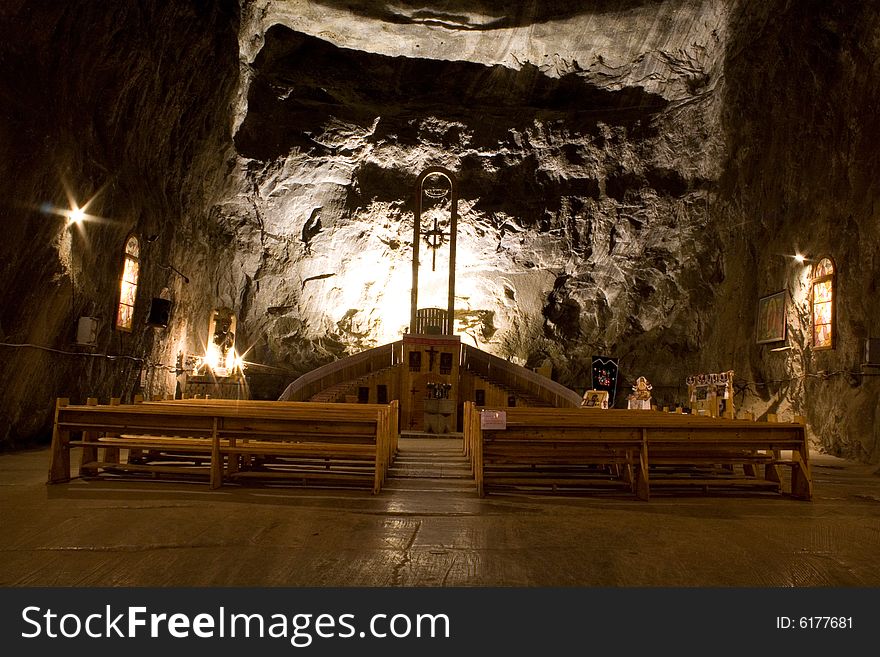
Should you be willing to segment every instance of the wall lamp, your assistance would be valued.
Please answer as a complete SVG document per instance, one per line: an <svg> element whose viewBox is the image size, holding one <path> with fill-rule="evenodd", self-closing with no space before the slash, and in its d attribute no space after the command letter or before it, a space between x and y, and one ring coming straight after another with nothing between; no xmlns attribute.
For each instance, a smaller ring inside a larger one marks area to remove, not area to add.
<svg viewBox="0 0 880 657"><path fill-rule="evenodd" d="M84 209L76 207L69 212L68 217L69 223L78 224L84 220L86 215Z"/></svg>
<svg viewBox="0 0 880 657"><path fill-rule="evenodd" d="M190 282L189 278L173 266L166 264L159 264L158 266L164 269L173 271L174 272L183 278L184 282L188 284Z"/></svg>

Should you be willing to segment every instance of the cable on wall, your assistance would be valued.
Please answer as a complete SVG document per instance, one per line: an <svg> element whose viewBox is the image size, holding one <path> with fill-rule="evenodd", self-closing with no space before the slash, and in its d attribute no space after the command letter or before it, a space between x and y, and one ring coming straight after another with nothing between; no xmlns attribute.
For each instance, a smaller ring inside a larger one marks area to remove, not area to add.
<svg viewBox="0 0 880 657"><path fill-rule="evenodd" d="M103 358L111 361L122 360L128 360L139 363L148 367L159 369L165 369L172 372L179 373L183 371L174 366L158 363L154 363L144 358L126 355L114 355L102 353L76 352L61 350L29 343L12 343L0 342L0 347L17 348L31 348L43 351L65 355L95 358Z"/></svg>

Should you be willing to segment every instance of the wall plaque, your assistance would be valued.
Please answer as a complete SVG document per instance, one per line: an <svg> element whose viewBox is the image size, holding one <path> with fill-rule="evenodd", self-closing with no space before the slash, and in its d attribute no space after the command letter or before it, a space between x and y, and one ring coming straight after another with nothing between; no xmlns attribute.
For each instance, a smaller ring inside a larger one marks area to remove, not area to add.
<svg viewBox="0 0 880 657"><path fill-rule="evenodd" d="M482 430L504 430L507 428L506 421L506 411L494 410L482 410L480 413L480 425Z"/></svg>

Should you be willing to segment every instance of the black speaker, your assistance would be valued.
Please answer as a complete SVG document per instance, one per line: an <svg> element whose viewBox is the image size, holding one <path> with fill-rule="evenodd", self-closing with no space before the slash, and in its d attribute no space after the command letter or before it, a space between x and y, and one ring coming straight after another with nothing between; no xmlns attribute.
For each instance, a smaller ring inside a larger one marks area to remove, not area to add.
<svg viewBox="0 0 880 657"><path fill-rule="evenodd" d="M880 367L880 338L867 338L865 342L865 360L864 365L874 367Z"/></svg>
<svg viewBox="0 0 880 657"><path fill-rule="evenodd" d="M151 326L165 328L168 326L172 304L170 300L159 298L152 298L149 314L147 320L147 324Z"/></svg>

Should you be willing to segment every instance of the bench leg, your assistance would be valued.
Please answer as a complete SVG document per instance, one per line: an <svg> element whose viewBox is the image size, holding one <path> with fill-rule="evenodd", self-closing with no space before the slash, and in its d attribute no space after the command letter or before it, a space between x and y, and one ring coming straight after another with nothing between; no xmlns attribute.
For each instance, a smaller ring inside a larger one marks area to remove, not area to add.
<svg viewBox="0 0 880 657"><path fill-rule="evenodd" d="M53 432L52 445L52 452L48 483L65 483L70 481L70 450L69 446L70 434L68 431L61 431L56 427Z"/></svg>
<svg viewBox="0 0 880 657"><path fill-rule="evenodd" d="M56 408L51 447L51 454L50 467L48 477L48 483L57 483L68 482L70 479L70 459L69 444L70 436L69 432L60 430L58 426L58 417L60 409L69 405L69 399L65 398L60 398L56 400Z"/></svg>
<svg viewBox="0 0 880 657"><path fill-rule="evenodd" d="M626 461L621 469L621 478L623 482L630 486L631 492L636 493L636 483L633 468L633 454L631 450L627 450L626 455Z"/></svg>
<svg viewBox="0 0 880 657"><path fill-rule="evenodd" d="M210 489L216 489L222 485L223 475L223 466L218 433L218 424L216 416L213 425L212 446L210 476Z"/></svg>
<svg viewBox="0 0 880 657"><path fill-rule="evenodd" d="M777 490L781 490L782 481L778 466L776 463L769 463L765 465L764 476L766 480L771 481L777 484ZM771 453L772 458L777 461L781 459L781 454L779 450L772 450Z"/></svg>
<svg viewBox="0 0 880 657"><path fill-rule="evenodd" d="M241 455L233 453L229 453L226 457L227 475L233 475L240 471L240 461ZM229 440L229 447L236 447L237 441L235 437L231 437ZM247 442L246 440L242 442Z"/></svg>
<svg viewBox="0 0 880 657"><path fill-rule="evenodd" d="M83 446L82 451L82 456L79 471L79 477L93 477L98 475L98 468L95 464L98 459L98 448L93 446ZM98 432L84 432L83 436L84 440L92 442L97 440L98 436Z"/></svg>
<svg viewBox="0 0 880 657"><path fill-rule="evenodd" d="M636 481L636 494L639 499L646 501L650 500L650 486L648 472L648 463L647 430L642 429L642 443L639 454L639 460Z"/></svg>
<svg viewBox="0 0 880 657"><path fill-rule="evenodd" d="M640 462L636 477L635 486L635 491L637 498L644 501L648 501L650 498L650 492L648 470L646 462Z"/></svg>
<svg viewBox="0 0 880 657"><path fill-rule="evenodd" d="M808 500L812 500L812 484L809 463L799 451L793 451L793 457L794 465L792 469L792 479L791 483L792 491L792 495L801 499Z"/></svg>
<svg viewBox="0 0 880 657"><path fill-rule="evenodd" d="M109 464L120 464L120 452L119 448L113 447L104 447L104 461ZM109 437L119 437L117 436L108 436Z"/></svg>
<svg viewBox="0 0 880 657"><path fill-rule="evenodd" d="M79 476L97 476L98 472L97 467L89 465L98 461L98 448L93 446L84 446L82 449L82 455L79 472ZM85 441L90 442L97 442L98 436L98 432L88 431L83 436ZM91 397L87 399L87 406L97 406L98 401L97 398Z"/></svg>
<svg viewBox="0 0 880 657"><path fill-rule="evenodd" d="M120 464L120 452L119 448L111 447L106 447L103 449L104 455L104 461L109 464ZM121 402L121 398L110 398L110 406L118 406ZM119 437L119 434L104 434L108 437Z"/></svg>

